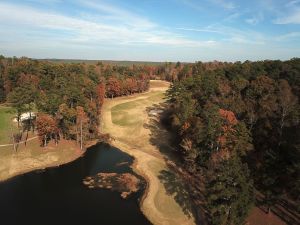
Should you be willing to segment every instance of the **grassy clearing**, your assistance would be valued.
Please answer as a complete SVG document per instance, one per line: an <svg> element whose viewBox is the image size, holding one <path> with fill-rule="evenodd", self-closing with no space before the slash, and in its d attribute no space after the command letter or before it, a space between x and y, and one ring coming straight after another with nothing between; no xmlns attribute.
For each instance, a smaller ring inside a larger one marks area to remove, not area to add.
<svg viewBox="0 0 300 225"><path fill-rule="evenodd" d="M14 113L13 109L9 107L0 106L0 144L6 144L11 142L10 131L11 127L15 130L17 130L16 126L13 122L12 120L15 114Z"/></svg>

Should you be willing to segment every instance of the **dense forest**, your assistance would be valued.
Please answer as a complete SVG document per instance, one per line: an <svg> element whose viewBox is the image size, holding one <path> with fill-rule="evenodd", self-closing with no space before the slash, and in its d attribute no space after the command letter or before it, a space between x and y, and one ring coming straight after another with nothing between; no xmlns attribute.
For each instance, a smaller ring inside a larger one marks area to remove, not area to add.
<svg viewBox="0 0 300 225"><path fill-rule="evenodd" d="M36 128L42 144L45 146L52 138L57 143L60 138L76 140L82 144L85 141L99 137L99 116L104 98L107 97L111 98L146 91L149 87L150 70L145 66L135 66L129 67L104 65L100 62L95 65L89 65L82 63L52 63L45 61L32 60L27 58L6 58L2 56L0 59L0 102L9 102L16 110L17 118L19 124L22 113L27 113L38 112L37 118L30 116L30 120L22 121L24 129L30 130Z"/></svg>
<svg viewBox="0 0 300 225"><path fill-rule="evenodd" d="M292 59L288 61L274 61L223 63L216 62L179 65L170 65L168 70L173 72L166 77L174 82L168 93L169 103L166 120L179 141L177 147L186 169L191 176L186 176L193 195L194 202L199 213L206 213L211 224L243 224L251 208L254 203L263 207L267 213L278 206L282 206L289 210L300 211L300 173L300 107L299 103L300 95L300 59Z"/></svg>
<svg viewBox="0 0 300 225"><path fill-rule="evenodd" d="M300 59L292 59L288 61L271 61L223 63L222 62L196 63L163 63L155 65L134 65L126 66L107 64L100 62L93 64L79 63L49 62L45 60L34 60L26 58L10 58L0 57L0 103L8 102L15 108L18 119L25 112L38 112L37 116L29 120L24 128L28 130L37 129L42 146L46 146L49 141L54 140L57 144L61 138L75 140L82 145L87 141L99 137L99 117L104 99L141 92L148 90L150 79L163 79L173 83L167 94L168 100L164 120L177 140L176 147L187 174L186 178L197 214L208 218L210 224L243 224L251 208L254 204L263 206L267 213L278 205L292 211L300 211L300 128Z"/></svg>

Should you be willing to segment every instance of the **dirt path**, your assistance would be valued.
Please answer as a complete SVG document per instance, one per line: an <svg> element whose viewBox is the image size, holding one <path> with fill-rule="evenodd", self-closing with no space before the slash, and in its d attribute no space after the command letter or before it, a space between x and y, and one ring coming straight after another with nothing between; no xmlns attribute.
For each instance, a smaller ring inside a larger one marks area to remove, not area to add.
<svg viewBox="0 0 300 225"><path fill-rule="evenodd" d="M28 142L37 138L38 138L38 136L34 136L36 137L28 138L27 141L22 141L18 143L15 144L22 144L26 142ZM13 144L1 144L0 147L14 146L13 145Z"/></svg>
<svg viewBox="0 0 300 225"><path fill-rule="evenodd" d="M164 141L164 136L158 132L159 128L152 123L156 114L155 107L163 101L164 94L170 84L163 81L151 81L151 87L149 92L132 96L118 98L111 100L106 100L103 108L102 115L101 128L103 133L110 133L114 139L113 145L125 152L135 157L134 169L148 180L148 189L141 204L141 208L143 212L152 223L156 225L184 225L195 224L191 212L189 204L188 194L184 188L181 181L173 172L169 170L165 162L165 156L161 153L161 149L154 143L154 137L159 142Z"/></svg>

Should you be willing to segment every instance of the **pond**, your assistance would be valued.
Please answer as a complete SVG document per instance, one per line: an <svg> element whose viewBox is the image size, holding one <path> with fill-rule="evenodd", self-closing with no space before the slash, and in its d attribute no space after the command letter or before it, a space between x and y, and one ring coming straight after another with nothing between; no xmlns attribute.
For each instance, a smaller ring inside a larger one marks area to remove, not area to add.
<svg viewBox="0 0 300 225"><path fill-rule="evenodd" d="M149 225L151 224L142 213L139 207L139 199L141 198L143 190L133 194L126 200L120 197L120 193L105 189L90 189L83 185L82 180L87 176L94 175L100 172L133 173L132 169L129 167L133 161L132 157L111 146L104 144L99 144L88 149L84 157L78 159L71 163L59 167L51 168L41 171L36 171L21 175L4 182L0 183L0 220L2 225L34 225L36 224L47 225L120 225L124 224L135 225Z"/></svg>

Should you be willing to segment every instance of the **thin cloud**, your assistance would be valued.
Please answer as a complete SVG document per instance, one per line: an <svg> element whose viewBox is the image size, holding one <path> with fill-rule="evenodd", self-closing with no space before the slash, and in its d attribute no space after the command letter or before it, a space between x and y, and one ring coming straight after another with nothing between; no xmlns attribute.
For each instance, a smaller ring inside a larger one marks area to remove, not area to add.
<svg viewBox="0 0 300 225"><path fill-rule="evenodd" d="M230 22L234 21L239 18L242 14L239 12L235 12L237 13L233 13L225 18L225 19L222 20L225 22Z"/></svg>
<svg viewBox="0 0 300 225"><path fill-rule="evenodd" d="M0 19L3 21L8 21L16 26L26 26L29 28L51 29L71 33L65 38L71 42L84 43L90 42L94 44L99 43L103 44L103 42L117 45L122 44L132 44L136 43L147 44L165 45L183 47L197 47L214 44L210 41L205 41L191 40L174 33L165 31L154 26L151 26L147 29L138 29L138 26L134 29L127 23L131 22L125 22L119 25L90 21L83 18L75 18L68 16L55 13L42 11L34 8L10 4L0 3ZM114 8L110 8L106 6L100 10L106 10L107 13L116 14L118 11ZM124 11L122 13L128 17L132 16Z"/></svg>
<svg viewBox="0 0 300 225"><path fill-rule="evenodd" d="M171 0L173 4L167 5L161 1L143 1L135 4L118 0L114 1L104 0L29 0L23 1L17 0L9 1L0 0L0 53L8 55L24 55L36 57L100 58L127 59L142 59L185 60L214 59L219 58L241 60L245 58L254 59L277 57L283 59L297 56L300 52L298 27L294 25L283 30L283 26L275 25L269 23L286 24L299 24L300 0L255 0L255 2L244 2L233 0ZM140 13L150 7L151 9L160 7L157 12ZM165 17L157 13L163 11L166 6L169 11ZM172 19L177 15L183 15L178 18ZM253 26L258 23L261 26Z"/></svg>
<svg viewBox="0 0 300 225"><path fill-rule="evenodd" d="M245 22L251 25L256 25L262 21L264 20L264 15L262 13L258 13L260 14L257 14L253 16L252 17L245 20Z"/></svg>
<svg viewBox="0 0 300 225"><path fill-rule="evenodd" d="M290 13L286 16L280 17L275 20L274 21L275 24L300 24L300 8L295 9L293 12Z"/></svg>
<svg viewBox="0 0 300 225"><path fill-rule="evenodd" d="M275 24L283 25L288 24L300 24L300 0L293 0L281 5L277 5L276 17L272 22Z"/></svg>
<svg viewBox="0 0 300 225"><path fill-rule="evenodd" d="M63 0L29 0L27 1L37 3L44 4L55 4L62 3Z"/></svg>
<svg viewBox="0 0 300 225"><path fill-rule="evenodd" d="M141 16L135 14L127 10L114 6L113 6L102 1L99 3L100 2L90 1L84 1L80 0L79 3L84 6L97 11L101 13L105 13L105 15L108 15L108 18L119 22L124 23L133 27L146 28L151 28L156 26L158 26L147 19Z"/></svg>
<svg viewBox="0 0 300 225"><path fill-rule="evenodd" d="M216 33L224 37L220 40L223 40L223 42L228 42L237 43L250 44L261 45L265 43L266 39L263 34L260 33L249 29L243 30L230 27L218 24L214 24L203 28L177 28L177 29L186 31L199 32L212 33Z"/></svg>
<svg viewBox="0 0 300 225"><path fill-rule="evenodd" d="M300 32L292 32L282 35L279 36L274 39L277 41L284 41L294 39L296 40L297 38L297 41L300 36Z"/></svg>
<svg viewBox="0 0 300 225"><path fill-rule="evenodd" d="M220 6L225 9L230 10L237 8L237 5L234 3L230 1L222 0L208 0L211 2L216 5Z"/></svg>
<svg viewBox="0 0 300 225"><path fill-rule="evenodd" d="M300 0L295 0L288 2L286 5L286 7L293 7L300 3Z"/></svg>
<svg viewBox="0 0 300 225"><path fill-rule="evenodd" d="M183 4L195 10L204 10L203 6L200 6L202 5L198 3L200 2L195 2L192 0L176 0Z"/></svg>
<svg viewBox="0 0 300 225"><path fill-rule="evenodd" d="M232 10L238 7L237 6L237 5L230 1L224 0L204 0L207 2L215 6L220 7L227 10ZM205 10L205 7L203 7L203 3L202 1L202 5L200 1L192 0L176 0L183 4L193 9L198 10Z"/></svg>
<svg viewBox="0 0 300 225"><path fill-rule="evenodd" d="M200 32L215 33L224 34L223 32L216 30L211 29L207 29L203 28L205 29L190 28L175 28L178 30L189 31Z"/></svg>

